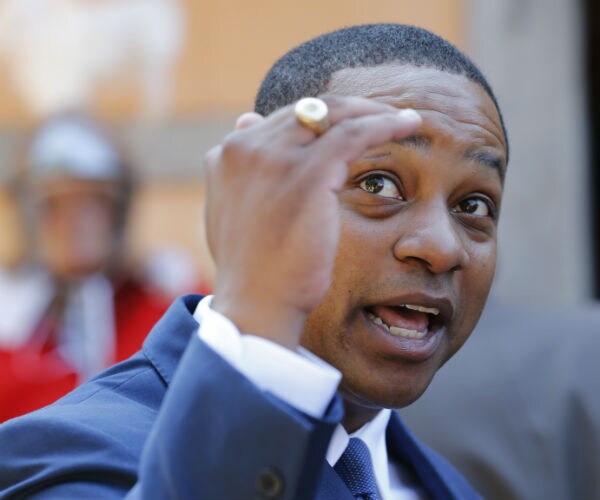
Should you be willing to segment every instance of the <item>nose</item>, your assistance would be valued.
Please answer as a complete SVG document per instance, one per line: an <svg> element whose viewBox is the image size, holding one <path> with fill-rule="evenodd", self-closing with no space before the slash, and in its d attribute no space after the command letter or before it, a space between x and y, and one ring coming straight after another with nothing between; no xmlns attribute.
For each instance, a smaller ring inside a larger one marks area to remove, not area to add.
<svg viewBox="0 0 600 500"><path fill-rule="evenodd" d="M469 254L455 221L445 205L441 206L430 206L405 214L399 236L393 248L394 257L402 262L426 267L432 273L437 274L457 271L465 267L469 260Z"/></svg>

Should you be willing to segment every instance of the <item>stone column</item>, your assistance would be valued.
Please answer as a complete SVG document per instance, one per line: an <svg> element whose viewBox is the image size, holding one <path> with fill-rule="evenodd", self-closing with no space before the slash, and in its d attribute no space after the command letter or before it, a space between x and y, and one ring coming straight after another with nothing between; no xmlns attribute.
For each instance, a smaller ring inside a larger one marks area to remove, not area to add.
<svg viewBox="0 0 600 500"><path fill-rule="evenodd" d="M591 222L587 189L589 167L587 151L583 43L583 28L579 3L571 0L468 0L469 50L491 82L504 113L511 147L511 154L500 227L500 246L498 271L494 294L500 298L513 301L558 303L573 302L592 297Z"/></svg>

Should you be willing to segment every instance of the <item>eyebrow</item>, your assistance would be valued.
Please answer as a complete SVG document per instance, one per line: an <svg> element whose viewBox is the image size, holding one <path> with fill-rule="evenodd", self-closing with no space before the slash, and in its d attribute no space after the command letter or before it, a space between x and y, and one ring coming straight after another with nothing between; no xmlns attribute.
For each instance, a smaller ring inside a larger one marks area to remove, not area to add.
<svg viewBox="0 0 600 500"><path fill-rule="evenodd" d="M412 135L402 139L397 139L390 141L393 143L401 146L423 151L428 151L431 147L432 142L430 138L426 136L418 135ZM383 154L379 154L369 155L364 158L371 160L382 158L388 156L388 152Z"/></svg>
<svg viewBox="0 0 600 500"><path fill-rule="evenodd" d="M476 162L483 166L494 168L498 173L502 182L504 181L505 175L504 161L503 161L502 157L494 153L477 149L473 149L468 151L464 154L465 159L471 160Z"/></svg>
<svg viewBox="0 0 600 500"><path fill-rule="evenodd" d="M422 150L426 150L430 149L432 141L430 137L419 135L412 135L405 138L392 141L396 144L414 149Z"/></svg>
<svg viewBox="0 0 600 500"><path fill-rule="evenodd" d="M498 173L502 182L504 181L505 173L504 163L502 157L494 153L477 149L471 149L466 152L464 156L465 159L473 161L483 166L490 167L496 170ZM423 151L428 151L431 147L432 141L430 137L419 135L412 135L402 139L392 141L396 144L406 147Z"/></svg>
<svg viewBox="0 0 600 500"><path fill-rule="evenodd" d="M492 168L496 170L502 182L504 182L505 174L504 162L502 157L494 153L477 149L471 149L466 152L464 156L466 160L474 161L483 166ZM422 151L428 151L431 147L432 141L430 137L419 135L412 135L405 138L391 141L395 144L405 147ZM377 155L367 156L366 159L377 159L388 155L386 154L375 154Z"/></svg>

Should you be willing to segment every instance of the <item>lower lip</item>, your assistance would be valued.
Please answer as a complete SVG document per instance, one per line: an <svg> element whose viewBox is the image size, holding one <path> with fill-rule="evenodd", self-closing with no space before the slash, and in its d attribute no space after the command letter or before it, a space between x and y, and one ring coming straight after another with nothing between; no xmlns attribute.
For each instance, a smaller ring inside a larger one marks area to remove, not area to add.
<svg viewBox="0 0 600 500"><path fill-rule="evenodd" d="M431 357L436 351L440 343L443 336L444 328L440 327L430 331L422 338L418 339L414 338L408 338L394 335L389 332L386 327L376 324L367 317L366 311L363 311L363 318L368 330L371 335L370 338L376 343L378 350L388 355L401 358L408 361L419 362L425 361Z"/></svg>

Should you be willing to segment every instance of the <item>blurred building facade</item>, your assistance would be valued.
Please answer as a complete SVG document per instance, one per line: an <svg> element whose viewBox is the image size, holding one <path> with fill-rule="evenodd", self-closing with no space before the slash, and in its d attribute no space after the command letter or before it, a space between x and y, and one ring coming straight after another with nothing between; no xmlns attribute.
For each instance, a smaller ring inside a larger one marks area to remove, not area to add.
<svg viewBox="0 0 600 500"><path fill-rule="evenodd" d="M585 68L586 36L584 19L587 14L586 3L566 0L470 0L468 9L469 45L472 54L491 81L502 107L509 134L511 153L500 227L500 250L495 292L503 301L525 304L535 302L563 304L589 298L594 295L593 204L594 193L590 186L592 168L589 151L589 121L587 101L588 88Z"/></svg>
<svg viewBox="0 0 600 500"><path fill-rule="evenodd" d="M169 241L187 248L208 281L213 268L202 235L202 165L204 152L230 130L236 115L251 108L260 79L275 59L292 46L313 35L349 24L373 22L398 22L421 25L443 35L475 58L491 81L504 112L511 143L511 160L501 224L501 242L496 295L517 302L573 302L593 296L592 226L584 68L583 5L565 0L401 0L305 2L188 0L154 0L155 8L172 9L172 27L161 25L166 38L174 25L180 32L161 41L163 59L147 64L152 72L171 71L168 76L148 85L126 64L102 76L87 97L90 108L119 128L132 152L143 184L134 205L129 250L134 259L143 259ZM24 128L38 117L14 83L0 87L0 181L7 181L5 166L11 162ZM59 0L85 9L140 3L136 0ZM0 260L10 263L19 252L18 236L0 241ZM0 225L16 234L11 202L0 197ZM10 65L0 38L0 71L11 72ZM147 96L163 92L158 104L148 106ZM14 46L18 58L27 55Z"/></svg>

